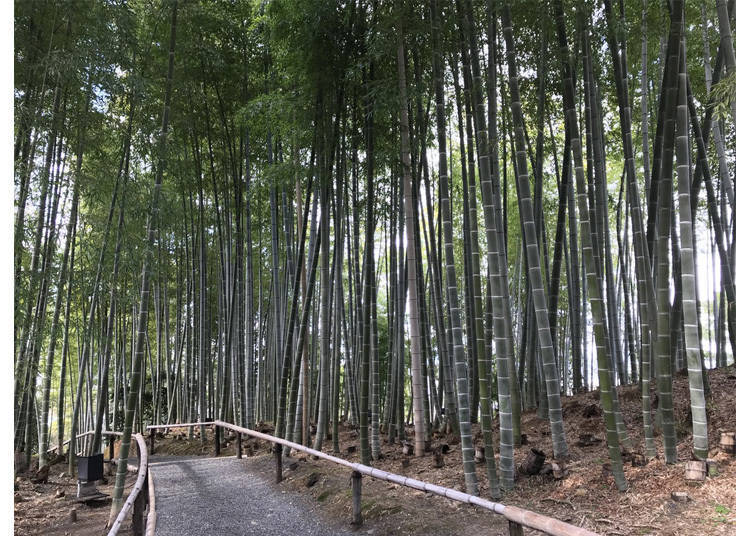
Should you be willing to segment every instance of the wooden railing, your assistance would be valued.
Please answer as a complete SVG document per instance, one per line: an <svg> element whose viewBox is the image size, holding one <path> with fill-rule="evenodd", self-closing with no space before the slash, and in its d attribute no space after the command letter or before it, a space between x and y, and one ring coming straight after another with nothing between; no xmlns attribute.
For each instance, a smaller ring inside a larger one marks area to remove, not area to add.
<svg viewBox="0 0 750 536"><path fill-rule="evenodd" d="M148 458L148 451L145 440L141 434L134 434L133 436L138 446L138 451L139 463L136 481L123 506L108 533L108 536L113 536L117 535L123 523L132 508L133 512L132 527L135 535L140 536L144 534L144 521L143 514L146 507L146 503L148 500L152 508L154 503L153 492L153 486L149 483ZM153 534L154 519L153 525L150 533L147 525L146 534L150 536ZM151 517L151 511L148 516Z"/></svg>
<svg viewBox="0 0 750 536"><path fill-rule="evenodd" d="M122 436L122 432L119 432L103 430L101 433L102 436L109 436L110 438ZM70 439L63 441L62 445L57 445L50 448L45 452L49 453L58 450L62 446L68 445L70 443ZM96 434L94 430L90 430L79 434L76 436L76 440L80 439L87 436Z"/></svg>
<svg viewBox="0 0 750 536"><path fill-rule="evenodd" d="M150 472L148 468L148 451L145 440L141 434L134 434L138 449L139 465L135 468L138 472L136 482L110 530L107 536L116 536L129 512L133 508L133 533L139 536L144 535L144 526L143 513L147 504L149 508L145 525L145 536L154 536L156 519L154 489L150 476ZM108 437L109 445L109 464L113 459L114 444L115 438L123 436L121 432L103 430L100 435ZM62 443L47 450L49 454L70 443L70 438ZM76 435L76 440L95 434L93 429ZM128 469L133 469L130 465Z"/></svg>
<svg viewBox="0 0 750 536"><path fill-rule="evenodd" d="M276 460L276 482L282 482L282 445L331 462L352 469L352 494L353 506L352 523L358 525L362 523L361 502L362 475L431 493L455 501L474 505L505 516L509 523L510 536L523 536L523 527L535 529L552 536L598 536L593 532L528 510L491 501L455 490L342 459L308 447L253 430L222 421L218 420L212 422L158 425L148 426L151 452L154 453L155 430L161 429L191 427L212 424L236 432L237 458L242 456L242 435L254 437L275 444L274 452ZM218 456L220 452L219 434L214 431L214 455Z"/></svg>

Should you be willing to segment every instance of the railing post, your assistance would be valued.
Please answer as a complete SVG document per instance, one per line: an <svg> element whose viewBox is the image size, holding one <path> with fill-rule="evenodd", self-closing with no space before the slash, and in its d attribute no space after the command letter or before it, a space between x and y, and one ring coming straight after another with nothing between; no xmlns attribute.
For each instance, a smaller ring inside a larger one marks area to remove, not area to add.
<svg viewBox="0 0 750 536"><path fill-rule="evenodd" d="M236 440L236 457L239 459L243 458L242 457L242 434L238 432L237 431Z"/></svg>
<svg viewBox="0 0 750 536"><path fill-rule="evenodd" d="M108 474L112 476L112 463L114 452L114 448L115 436L113 435L109 435L111 436L108 436L109 445L108 464L107 463L108 469Z"/></svg>
<svg viewBox="0 0 750 536"><path fill-rule="evenodd" d="M362 524L361 503L362 477L361 472L353 471L351 476L352 490L352 517L351 524L355 526L359 526Z"/></svg>
<svg viewBox="0 0 750 536"><path fill-rule="evenodd" d="M276 461L276 484L280 483L282 480L282 448L280 444L274 444L274 450Z"/></svg>
<svg viewBox="0 0 750 536"><path fill-rule="evenodd" d="M142 487L135 500L133 507L133 525L132 529L135 536L143 536L144 520L143 514L145 509L145 497L144 488ZM148 476L147 474L144 483L145 489L148 489Z"/></svg>
<svg viewBox="0 0 750 536"><path fill-rule="evenodd" d="M217 457L220 455L220 444L219 429L218 425L214 424L214 456Z"/></svg>
<svg viewBox="0 0 750 536"><path fill-rule="evenodd" d="M155 429L153 428L151 429L150 430L150 440L149 455L153 455L155 451Z"/></svg>
<svg viewBox="0 0 750 536"><path fill-rule="evenodd" d="M512 536L523 536L524 534L523 526L513 521L509 521L509 535Z"/></svg>

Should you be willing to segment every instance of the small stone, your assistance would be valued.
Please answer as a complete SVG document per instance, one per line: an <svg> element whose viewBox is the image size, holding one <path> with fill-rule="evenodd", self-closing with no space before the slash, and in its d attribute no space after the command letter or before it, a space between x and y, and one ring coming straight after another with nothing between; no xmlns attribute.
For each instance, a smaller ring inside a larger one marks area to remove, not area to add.
<svg viewBox="0 0 750 536"><path fill-rule="evenodd" d="M55 498L61 498L65 496L65 491L61 488L60 488L56 490L55 494Z"/></svg>

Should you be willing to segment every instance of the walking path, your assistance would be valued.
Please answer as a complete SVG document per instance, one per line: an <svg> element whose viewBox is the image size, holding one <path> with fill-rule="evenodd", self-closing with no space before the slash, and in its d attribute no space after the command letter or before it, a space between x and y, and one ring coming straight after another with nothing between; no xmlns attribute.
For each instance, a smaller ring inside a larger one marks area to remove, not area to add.
<svg viewBox="0 0 750 536"><path fill-rule="evenodd" d="M156 536L181 536L191 534L236 536L245 535L294 536L325 536L333 534L355 534L342 524L334 527L329 521L321 517L303 497L290 495L273 486L264 478L251 470L247 459L240 460L235 458L177 457L153 456L149 463L155 491L157 520Z"/></svg>

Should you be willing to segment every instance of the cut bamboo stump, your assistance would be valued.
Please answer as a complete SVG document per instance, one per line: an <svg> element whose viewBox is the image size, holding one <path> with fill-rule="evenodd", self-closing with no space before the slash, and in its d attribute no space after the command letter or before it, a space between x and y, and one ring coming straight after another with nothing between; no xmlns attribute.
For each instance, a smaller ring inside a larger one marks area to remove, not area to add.
<svg viewBox="0 0 750 536"><path fill-rule="evenodd" d="M687 461L685 467L685 479L691 482L704 482L706 475L706 463L702 461Z"/></svg>
<svg viewBox="0 0 750 536"><path fill-rule="evenodd" d="M671 493L671 497L674 502L683 503L687 503L690 499L689 495L685 492L678 491L674 491Z"/></svg>
<svg viewBox="0 0 750 536"><path fill-rule="evenodd" d="M522 473L529 475L534 475L539 473L543 467L546 456L544 452L538 449L532 448L522 463L520 468Z"/></svg>
<svg viewBox="0 0 750 536"><path fill-rule="evenodd" d="M236 437L236 457L239 459L243 458L242 457L242 435L238 433Z"/></svg>
<svg viewBox="0 0 750 536"><path fill-rule="evenodd" d="M721 449L728 454L732 455L736 455L736 436L734 431L721 431L720 445Z"/></svg>
<svg viewBox="0 0 750 536"><path fill-rule="evenodd" d="M476 447L475 445L475 456L474 454L475 463L480 464L485 462L486 461L485 457L484 448L481 446L477 445Z"/></svg>

